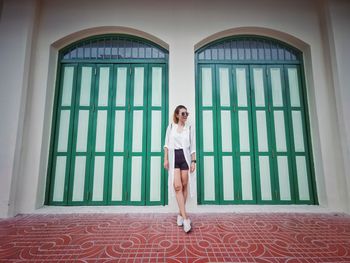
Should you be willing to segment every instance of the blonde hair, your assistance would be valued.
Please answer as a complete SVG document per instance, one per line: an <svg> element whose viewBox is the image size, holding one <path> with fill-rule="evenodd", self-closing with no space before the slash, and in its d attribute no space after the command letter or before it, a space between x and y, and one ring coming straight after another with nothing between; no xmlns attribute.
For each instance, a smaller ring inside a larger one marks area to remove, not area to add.
<svg viewBox="0 0 350 263"><path fill-rule="evenodd" d="M178 119L177 115L178 115L181 109L183 109L187 110L187 108L183 105L179 105L175 108L174 112L173 117L174 124L175 123L177 124L179 120Z"/></svg>

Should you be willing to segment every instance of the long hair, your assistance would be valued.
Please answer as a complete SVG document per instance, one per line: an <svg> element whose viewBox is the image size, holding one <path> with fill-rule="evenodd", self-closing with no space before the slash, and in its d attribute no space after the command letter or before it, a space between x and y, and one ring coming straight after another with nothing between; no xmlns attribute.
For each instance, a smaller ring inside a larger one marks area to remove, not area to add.
<svg viewBox="0 0 350 263"><path fill-rule="evenodd" d="M177 115L178 115L181 109L183 109L187 110L187 108L183 105L179 105L175 108L174 112L173 117L174 124L175 123L177 124L179 120L178 119Z"/></svg>

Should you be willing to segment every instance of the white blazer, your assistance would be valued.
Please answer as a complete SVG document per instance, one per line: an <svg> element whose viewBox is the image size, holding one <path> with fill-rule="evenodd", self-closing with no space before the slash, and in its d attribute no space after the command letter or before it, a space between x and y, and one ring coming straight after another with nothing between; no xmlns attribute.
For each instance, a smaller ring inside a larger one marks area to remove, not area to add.
<svg viewBox="0 0 350 263"><path fill-rule="evenodd" d="M168 175L169 173L168 180L168 188L172 193L172 195L175 195L174 186L173 188L174 178L174 167L175 163L174 156L174 133L177 132L178 124L173 123L168 126L166 133L165 142L164 148L168 149L169 166ZM195 135L195 131L194 127L186 123L184 127L182 132L185 132L184 136L182 136L183 140L182 144L184 145L184 155L189 168L190 168L191 164L191 154L196 152ZM189 182L188 184L190 188L190 196L193 197L195 192L195 178L194 173L189 173Z"/></svg>

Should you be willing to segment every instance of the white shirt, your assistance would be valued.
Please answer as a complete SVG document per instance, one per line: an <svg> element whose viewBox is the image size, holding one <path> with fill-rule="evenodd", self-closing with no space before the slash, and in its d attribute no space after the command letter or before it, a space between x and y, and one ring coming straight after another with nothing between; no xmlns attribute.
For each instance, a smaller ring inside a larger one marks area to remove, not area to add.
<svg viewBox="0 0 350 263"><path fill-rule="evenodd" d="M184 141L189 135L187 134L189 133L184 130L183 130L180 132L176 131L178 130L176 129L173 135L174 137L174 149L184 149Z"/></svg>
<svg viewBox="0 0 350 263"><path fill-rule="evenodd" d="M188 151L189 155L190 155L196 151L195 136L195 134L194 127L186 123L181 133L177 133L178 124L174 124L169 125L166 132L165 144L164 147L169 149L170 151L176 149L184 149L184 151ZM175 145L175 139L179 140L177 145ZM189 164L191 160L189 157ZM178 148L177 147L177 146L182 146Z"/></svg>

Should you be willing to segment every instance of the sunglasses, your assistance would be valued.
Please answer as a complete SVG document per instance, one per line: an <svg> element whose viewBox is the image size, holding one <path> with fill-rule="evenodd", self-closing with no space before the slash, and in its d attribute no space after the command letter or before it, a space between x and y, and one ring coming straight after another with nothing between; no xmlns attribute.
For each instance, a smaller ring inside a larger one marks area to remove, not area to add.
<svg viewBox="0 0 350 263"><path fill-rule="evenodd" d="M190 116L189 115L189 113L187 112L183 112L180 114L184 117Z"/></svg>

